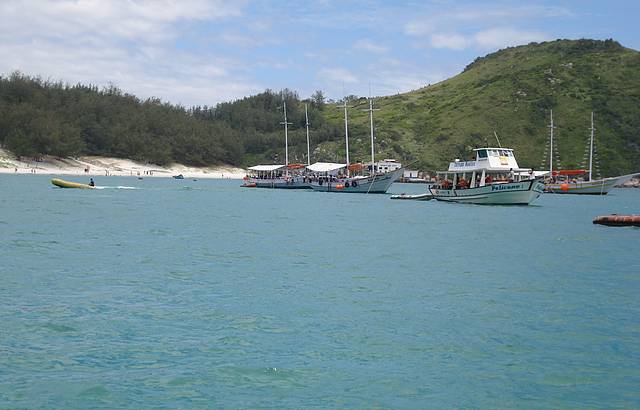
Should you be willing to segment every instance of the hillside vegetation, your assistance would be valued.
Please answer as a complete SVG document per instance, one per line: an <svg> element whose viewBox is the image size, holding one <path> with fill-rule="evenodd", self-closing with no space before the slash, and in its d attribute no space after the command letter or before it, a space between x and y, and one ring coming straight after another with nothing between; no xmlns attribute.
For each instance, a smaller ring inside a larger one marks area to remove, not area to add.
<svg viewBox="0 0 640 410"><path fill-rule="evenodd" d="M591 111L595 112L596 146L603 176L640 171L640 53L623 47L615 41L559 40L510 48L474 60L461 74L442 82L408 93L378 98L375 102L376 146L378 157L396 158L426 172L441 169L454 158L471 159L473 148L487 145L496 146L495 130L503 146L514 148L521 166L546 169L549 111L554 110L557 155L565 168L581 167L589 132ZM0 144L18 155L33 156L48 154L60 156L103 155L141 160L163 164L175 161L193 165L230 164L247 166L258 163L282 163L284 155L284 133L281 125L283 100L288 104L290 162L306 162L306 142L304 104L308 104L313 161L344 161L343 111L337 104L325 102L321 92L304 101L292 90L270 91L213 107L184 108L153 99L141 100L114 87L100 89L90 85L68 86L14 73L7 77L0 77ZM347 99L350 119L350 155L352 161L369 161L369 126L366 99L350 95Z"/></svg>
<svg viewBox="0 0 640 410"><path fill-rule="evenodd" d="M545 150L549 137L549 111L554 110L556 153L565 168L581 167L589 133L591 111L595 112L596 143L602 174L609 175L640 171L640 53L623 47L615 41L560 40L510 48L477 59L460 74L450 79L413 92L376 99L376 104L377 144L383 155L400 159L406 162L417 161L415 167L427 170L440 169L454 158L472 158L472 149L484 145L496 146L495 130L503 146L514 148L520 164L538 169L548 166ZM358 135L365 136L368 130L367 113L360 110L367 107L367 100L361 99L352 103L351 123ZM337 124L342 120L342 110L336 106L325 110L328 121ZM359 151L359 157L366 160L368 145L363 137L364 147L353 144Z"/></svg>

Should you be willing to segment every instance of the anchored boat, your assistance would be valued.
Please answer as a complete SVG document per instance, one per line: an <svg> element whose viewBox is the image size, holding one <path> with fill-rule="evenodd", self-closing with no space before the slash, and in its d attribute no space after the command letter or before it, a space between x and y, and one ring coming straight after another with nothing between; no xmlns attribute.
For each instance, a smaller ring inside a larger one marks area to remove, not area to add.
<svg viewBox="0 0 640 410"><path fill-rule="evenodd" d="M292 125L287 119L286 100L283 104L283 111L284 121L280 124L284 124L285 142L285 165L257 165L248 168L249 173L244 179L243 187L273 188L288 189L306 189L310 188L309 184L303 174L305 168L305 164L290 164L288 153L288 125ZM305 110L307 134L307 146L308 150L307 157L307 166L309 163L310 152L309 147L309 126L307 110L307 106L305 103Z"/></svg>
<svg viewBox="0 0 640 410"><path fill-rule="evenodd" d="M545 181L545 192L557 194L575 194L606 195L614 186L623 184L638 174L629 174L621 176L597 179L593 179L594 137L595 132L594 123L594 115L592 111L591 116L591 121L589 147L589 165L588 169L568 170L553 170L554 142L554 134L553 111L551 111L550 120L550 141L549 172Z"/></svg>
<svg viewBox="0 0 640 410"><path fill-rule="evenodd" d="M400 167L392 171L382 172L376 168L374 144L373 112L377 110L373 108L373 101L369 98L369 108L364 111L369 111L370 119L371 141L371 163L367 171L362 163L350 164L349 155L348 118L346 98L343 105L345 124L345 142L346 164L326 163L320 162L307 166L307 179L311 181L310 186L314 191L331 192L362 193L386 193L390 186L403 174L404 168Z"/></svg>
<svg viewBox="0 0 640 410"><path fill-rule="evenodd" d="M349 169L353 170L357 167L355 165L362 167L361 164L351 164L351 167L345 164L327 163L319 162L307 167L307 180L314 191L329 192L368 193L386 193L389 188L398 177L402 175L403 169L399 169L391 172L381 173L371 173L367 175L349 176L347 173Z"/></svg>
<svg viewBox="0 0 640 410"><path fill-rule="evenodd" d="M244 179L243 187L273 188L288 189L306 189L310 188L309 184L304 176L302 172L306 167L301 164L289 164L287 165L258 165L248 168L249 173Z"/></svg>
<svg viewBox="0 0 640 410"><path fill-rule="evenodd" d="M476 154L476 161L455 161L450 163L448 171L438 173L438 183L431 187L430 191L434 198L441 201L477 204L528 205L543 193L544 184L535 178L532 169L519 168L512 149L498 148L480 148L474 150Z"/></svg>

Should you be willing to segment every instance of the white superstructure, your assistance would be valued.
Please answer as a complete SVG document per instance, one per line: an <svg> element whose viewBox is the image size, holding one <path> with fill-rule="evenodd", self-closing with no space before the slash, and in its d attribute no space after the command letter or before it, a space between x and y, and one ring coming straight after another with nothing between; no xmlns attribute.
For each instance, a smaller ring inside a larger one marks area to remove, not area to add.
<svg viewBox="0 0 640 410"><path fill-rule="evenodd" d="M447 171L438 173L439 179L438 184L430 188L434 198L443 201L482 204L528 204L540 196L543 191L543 184L534 178L532 169L519 167L512 149L504 148L479 148L474 150L476 154L476 161L464 161L456 160L450 163Z"/></svg>

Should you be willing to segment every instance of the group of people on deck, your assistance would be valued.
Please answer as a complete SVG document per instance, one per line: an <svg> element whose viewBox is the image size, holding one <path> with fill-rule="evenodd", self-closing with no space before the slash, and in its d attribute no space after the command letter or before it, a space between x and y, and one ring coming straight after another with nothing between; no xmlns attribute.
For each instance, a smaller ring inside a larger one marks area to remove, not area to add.
<svg viewBox="0 0 640 410"><path fill-rule="evenodd" d="M485 185L489 185L493 183L493 182L510 183L515 181L515 172L511 168L505 179L504 175L501 179L496 179L490 174L486 175L485 180ZM455 189L466 189L470 188L470 182L463 177L460 177L457 181ZM452 181L446 179L441 182L442 189L450 189L453 185ZM481 176L477 174L475 182L475 187L479 187L481 180Z"/></svg>

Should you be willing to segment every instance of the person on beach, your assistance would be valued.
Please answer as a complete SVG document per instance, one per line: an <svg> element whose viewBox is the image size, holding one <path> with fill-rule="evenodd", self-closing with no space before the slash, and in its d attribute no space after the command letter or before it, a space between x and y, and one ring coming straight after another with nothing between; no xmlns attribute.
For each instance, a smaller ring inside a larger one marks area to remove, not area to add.
<svg viewBox="0 0 640 410"><path fill-rule="evenodd" d="M90 180L89 185L93 187L94 185L95 187L95 184L93 178L90 178Z"/></svg>

